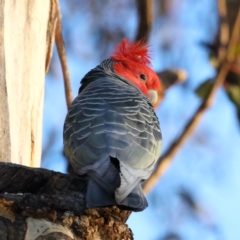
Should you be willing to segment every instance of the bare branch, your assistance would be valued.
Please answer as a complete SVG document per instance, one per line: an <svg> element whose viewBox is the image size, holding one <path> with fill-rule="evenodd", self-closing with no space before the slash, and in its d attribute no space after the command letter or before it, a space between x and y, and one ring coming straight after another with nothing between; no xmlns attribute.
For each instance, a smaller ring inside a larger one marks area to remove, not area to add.
<svg viewBox="0 0 240 240"><path fill-rule="evenodd" d="M227 53L227 45L229 41L229 26L227 20L227 11L226 0L218 0L218 8L220 19L219 38L218 58L218 62L221 64L225 57Z"/></svg>
<svg viewBox="0 0 240 240"><path fill-rule="evenodd" d="M187 78L187 72L185 70L179 69L167 69L167 70L159 72L157 72L157 74L160 79L162 86L160 86L166 90L176 84L184 82Z"/></svg>
<svg viewBox="0 0 240 240"><path fill-rule="evenodd" d="M197 127L199 123L207 109L211 107L213 103L214 98L217 91L222 85L234 59L232 56L232 49L234 49L237 43L239 35L240 29L239 31L240 21L240 9L238 15L238 16L235 22L234 28L232 34L228 47L227 54L223 63L216 78L216 80L211 90L208 95L199 107L193 116L187 124L185 128L179 138L175 141L173 143L166 152L159 160L155 170L148 180L144 183L143 190L146 195L155 185L165 172L169 166L172 162L176 154L184 143L193 133Z"/></svg>
<svg viewBox="0 0 240 240"><path fill-rule="evenodd" d="M153 18L152 9L152 5L153 1L151 0L138 0L137 2L138 8L139 20L138 31L136 39L137 41L143 39L147 42L150 35L150 33L152 25Z"/></svg>
<svg viewBox="0 0 240 240"><path fill-rule="evenodd" d="M233 30L234 26L238 13L238 11L240 7L240 1L238 0L226 0L227 12L227 20L229 27L229 32L231 33Z"/></svg>
<svg viewBox="0 0 240 240"><path fill-rule="evenodd" d="M69 109L73 100L71 85L70 80L70 75L68 69L67 63L66 52L64 43L62 35L62 31L61 18L60 8L58 0L56 0L57 7L58 11L58 19L56 27L55 40L56 38L56 44L61 65L64 79L65 95L68 109Z"/></svg>
<svg viewBox="0 0 240 240"><path fill-rule="evenodd" d="M51 5L50 9L48 25L47 38L47 44L46 59L45 70L46 74L48 72L52 57L54 44L55 40L59 57L63 74L64 81L65 95L67 105L68 109L69 109L73 100L72 91L71 87L70 76L67 64L66 52L64 43L62 35L62 31L61 18L60 8L58 0L51 0Z"/></svg>
<svg viewBox="0 0 240 240"><path fill-rule="evenodd" d="M167 69L167 70L159 72L157 72L157 74L160 80L161 84L161 86L159 90L158 91L158 99L157 103L154 104L154 108L157 109L161 103L165 95L165 92L171 87L179 83L183 83L187 78L187 72L181 69L177 69L173 70L171 69Z"/></svg>
<svg viewBox="0 0 240 240"><path fill-rule="evenodd" d="M45 73L47 73L49 69L52 57L55 40L55 36L56 28L58 17L58 13L55 1L53 0L51 1L50 2L50 9L48 25L47 36L47 47L46 56L45 69Z"/></svg>

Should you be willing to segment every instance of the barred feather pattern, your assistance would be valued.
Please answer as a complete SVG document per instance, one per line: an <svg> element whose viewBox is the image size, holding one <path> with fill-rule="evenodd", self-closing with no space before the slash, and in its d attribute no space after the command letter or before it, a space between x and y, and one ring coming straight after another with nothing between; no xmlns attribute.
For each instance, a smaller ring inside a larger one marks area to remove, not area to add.
<svg viewBox="0 0 240 240"><path fill-rule="evenodd" d="M71 107L67 115L64 126L64 149L67 157L77 172L81 175L85 175L90 179L101 186L108 194L113 195L112 200L118 205L129 205L126 199L136 188L139 193L139 186L143 180L149 177L160 154L162 138L158 119L148 98L138 89L131 83L114 72L113 67L114 62L111 58L104 61L98 66L87 74L81 81L82 85L79 90L79 94L73 102ZM136 210L141 210L145 208L146 204L144 199L139 206L129 206L130 209ZM111 158L119 160L119 169L115 171L111 162Z"/></svg>

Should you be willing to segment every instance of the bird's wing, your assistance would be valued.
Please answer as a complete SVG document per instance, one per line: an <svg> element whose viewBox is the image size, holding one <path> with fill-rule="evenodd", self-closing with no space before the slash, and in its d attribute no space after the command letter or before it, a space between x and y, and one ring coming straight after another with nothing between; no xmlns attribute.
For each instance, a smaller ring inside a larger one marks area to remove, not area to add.
<svg viewBox="0 0 240 240"><path fill-rule="evenodd" d="M65 153L74 166L80 169L85 166L90 165L105 156L109 156L116 157L119 161L137 169L152 169L153 164L159 156L161 141L161 134L158 121L153 109L148 100L145 96L135 88L121 81L117 80L109 79L109 76L104 78L99 78L87 86L78 96L74 101L65 120L64 129L64 139Z"/></svg>

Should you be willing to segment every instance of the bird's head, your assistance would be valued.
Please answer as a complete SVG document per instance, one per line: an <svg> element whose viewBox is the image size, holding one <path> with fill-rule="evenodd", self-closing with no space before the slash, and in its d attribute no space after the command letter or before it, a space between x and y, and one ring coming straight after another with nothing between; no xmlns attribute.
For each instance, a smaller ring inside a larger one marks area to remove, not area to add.
<svg viewBox="0 0 240 240"><path fill-rule="evenodd" d="M160 87L160 81L158 77L154 71L150 67L150 59L148 46L142 41L131 43L127 40L123 39L121 44L117 45L114 54L110 57L115 61L114 66L114 72L123 77L135 85L139 89L143 92L142 93L148 96L152 104L156 103L158 96L157 92Z"/></svg>

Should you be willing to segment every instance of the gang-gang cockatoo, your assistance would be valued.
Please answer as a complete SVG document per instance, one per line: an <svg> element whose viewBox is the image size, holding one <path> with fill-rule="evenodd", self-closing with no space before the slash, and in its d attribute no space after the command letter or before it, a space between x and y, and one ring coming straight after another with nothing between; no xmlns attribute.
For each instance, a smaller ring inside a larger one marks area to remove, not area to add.
<svg viewBox="0 0 240 240"><path fill-rule="evenodd" d="M135 211L141 211L147 207L147 202L142 190L142 183L149 177L160 154L162 138L158 119L151 104L157 101L157 91L160 87L160 81L156 74L150 67L150 60L149 51L147 45L141 41L132 43L125 39L123 39L122 43L117 46L113 55L86 74L82 80L78 95L73 102L65 120L64 129L64 149L66 155L76 172L86 178L88 182L85 196L87 208L95 208L116 205L123 209L127 209Z"/></svg>

